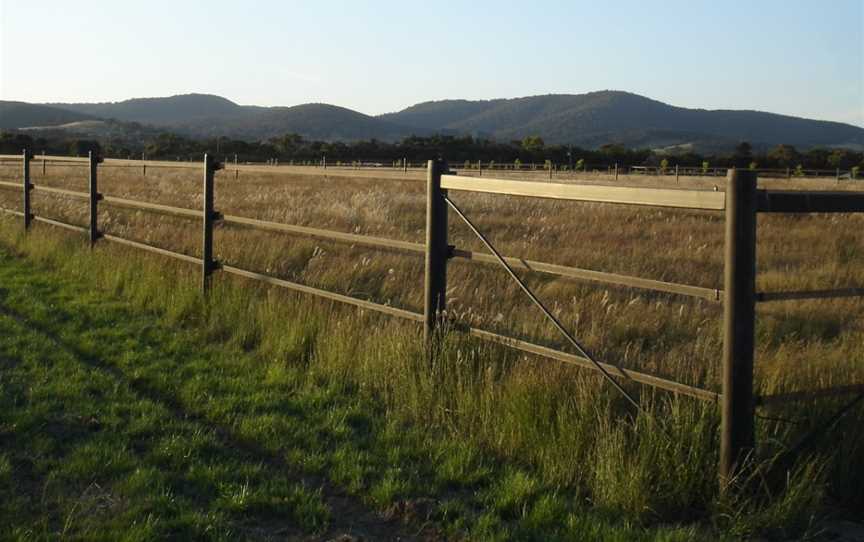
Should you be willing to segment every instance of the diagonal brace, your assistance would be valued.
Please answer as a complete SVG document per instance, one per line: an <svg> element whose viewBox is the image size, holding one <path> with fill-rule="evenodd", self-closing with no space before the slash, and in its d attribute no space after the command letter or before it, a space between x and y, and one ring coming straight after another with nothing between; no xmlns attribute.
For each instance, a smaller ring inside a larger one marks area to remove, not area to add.
<svg viewBox="0 0 864 542"><path fill-rule="evenodd" d="M444 199L448 204L467 225L506 270L509 275L538 308L543 312L556 328L578 352L582 356L594 365L597 370L638 410L642 410L639 404L611 375L598 361L594 359L564 327L561 323L513 270L502 256L454 202L444 195Z"/></svg>

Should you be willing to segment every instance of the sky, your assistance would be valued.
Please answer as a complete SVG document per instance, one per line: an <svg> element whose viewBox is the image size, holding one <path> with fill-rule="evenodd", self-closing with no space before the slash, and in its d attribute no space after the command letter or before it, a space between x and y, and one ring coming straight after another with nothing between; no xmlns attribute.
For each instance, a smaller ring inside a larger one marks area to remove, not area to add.
<svg viewBox="0 0 864 542"><path fill-rule="evenodd" d="M712 109L749 109L864 125L864 0L712 0L520 1L330 1L112 1L0 0L0 99L34 102L100 102L195 92L216 94L241 104L288 106L312 102L330 103L373 114L395 111L419 102L446 99L486 99L613 89L632 92L678 106Z"/></svg>

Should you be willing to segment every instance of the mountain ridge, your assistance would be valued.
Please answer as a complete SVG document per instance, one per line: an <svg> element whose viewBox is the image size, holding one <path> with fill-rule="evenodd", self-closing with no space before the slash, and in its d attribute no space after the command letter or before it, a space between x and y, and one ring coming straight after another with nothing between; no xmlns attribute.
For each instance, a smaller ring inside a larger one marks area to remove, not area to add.
<svg viewBox="0 0 864 542"><path fill-rule="evenodd" d="M110 119L162 128L193 137L227 137L259 140L296 132L304 137L333 141L372 139L395 141L411 135L468 135L500 140L522 139L527 136L538 136L553 144L570 144L590 148L612 143L630 147L684 145L721 147L747 140L756 146L788 144L804 147L835 147L864 148L864 128L842 123L750 110L683 108L625 91L604 90L580 94L553 94L484 100L453 99L422 102L395 112L373 116L335 105L320 103L269 107L239 104L218 95L196 93L157 98L137 98L116 102L31 104L24 102L0 102L0 129L31 128L39 121L50 127L86 120Z"/></svg>

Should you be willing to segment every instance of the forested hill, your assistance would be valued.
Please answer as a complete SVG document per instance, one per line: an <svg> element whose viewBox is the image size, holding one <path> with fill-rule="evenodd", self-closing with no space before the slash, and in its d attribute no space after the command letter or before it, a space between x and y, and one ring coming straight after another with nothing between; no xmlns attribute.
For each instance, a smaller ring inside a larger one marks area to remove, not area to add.
<svg viewBox="0 0 864 542"><path fill-rule="evenodd" d="M634 94L616 91L602 91L578 95L551 95L483 101L448 100L418 104L396 113L388 114L381 117L392 122L431 131L445 131L483 135L503 140L518 139L530 135L540 136L548 143L569 143L585 147L595 147L612 142L632 147L660 147L690 143L703 144L721 144L728 147L728 142L743 141L767 145L783 143L804 147L823 146L864 146L864 129L843 123L813 120L756 111L690 109L673 106Z"/></svg>

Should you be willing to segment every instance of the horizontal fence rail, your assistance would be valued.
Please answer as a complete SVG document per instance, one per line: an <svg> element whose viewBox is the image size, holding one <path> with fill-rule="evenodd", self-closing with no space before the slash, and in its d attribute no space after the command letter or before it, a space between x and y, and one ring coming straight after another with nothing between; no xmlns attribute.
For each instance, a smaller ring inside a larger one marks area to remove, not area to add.
<svg viewBox="0 0 864 542"><path fill-rule="evenodd" d="M841 288L843 289L825 290L793 291L777 292L760 292L756 294L756 298L757 302L764 302L794 300L819 299L847 298L864 296L864 288Z"/></svg>
<svg viewBox="0 0 864 542"><path fill-rule="evenodd" d="M760 406L766 406L785 403L810 400L819 398L836 397L861 393L864 393L864 384L856 384L820 389L780 393L758 396L756 398L756 404Z"/></svg>
<svg viewBox="0 0 864 542"><path fill-rule="evenodd" d="M848 192L822 192L800 191L760 190L758 194L758 212L781 213L856 213L864 212L864 193Z"/></svg>
<svg viewBox="0 0 864 542"><path fill-rule="evenodd" d="M159 213L188 218L200 219L202 215L201 211L152 203L126 199L112 196L103 196L101 200L105 203L128 208L132 208L151 211Z"/></svg>
<svg viewBox="0 0 864 542"><path fill-rule="evenodd" d="M519 269L556 275L558 276L613 285L686 296L720 302L722 290L654 280L605 272L577 268L505 256L505 261L514 268ZM454 258L465 259L483 263L496 264L497 260L489 254L455 248L451 253Z"/></svg>
<svg viewBox="0 0 864 542"><path fill-rule="evenodd" d="M240 225L265 230L314 237L353 244L418 253L425 253L425 248L422 244L369 236L339 232L303 226L291 225L254 219L225 214L222 218L225 223Z"/></svg>
<svg viewBox="0 0 864 542"><path fill-rule="evenodd" d="M551 348L473 327L465 329L471 335L487 341L504 345L520 351L589 369L597 370L590 360L584 357L564 352ZM648 374L606 363L599 364L613 376L624 381L630 381L703 400L718 402L721 398L721 394Z"/></svg>
<svg viewBox="0 0 864 542"><path fill-rule="evenodd" d="M220 268L227 273L264 282L276 286L308 294L374 311L396 317L419 322L423 322L423 315L418 313L372 302L320 289L251 271L223 264Z"/></svg>
<svg viewBox="0 0 864 542"><path fill-rule="evenodd" d="M102 234L101 238L111 242L131 247L191 263L196 264L200 264L200 258L198 258L181 253L130 240L109 234Z"/></svg>
<svg viewBox="0 0 864 542"><path fill-rule="evenodd" d="M441 189L446 189L506 195L522 196L557 199L586 202L668 207L719 211L725 209L725 193L710 191L640 188L632 187L581 185L466 177L443 175L441 179Z"/></svg>

